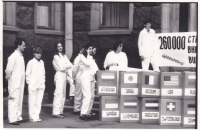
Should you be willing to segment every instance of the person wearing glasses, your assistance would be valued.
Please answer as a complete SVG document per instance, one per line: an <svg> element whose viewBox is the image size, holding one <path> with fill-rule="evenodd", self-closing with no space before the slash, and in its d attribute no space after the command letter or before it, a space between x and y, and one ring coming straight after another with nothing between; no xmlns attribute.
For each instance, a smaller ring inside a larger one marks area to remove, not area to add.
<svg viewBox="0 0 200 130"><path fill-rule="evenodd" d="M41 60L42 52L42 50L40 46L37 46L33 48L33 52L34 58L28 62L26 72L26 81L28 85L28 91L29 95L28 99L29 111L29 117L31 122L41 122L42 120L39 116L41 110L41 106L44 93L45 87L45 69L43 60Z"/></svg>
<svg viewBox="0 0 200 130"><path fill-rule="evenodd" d="M128 60L126 55L123 51L122 53L123 46L123 43L119 42L116 42L113 47L113 50L109 52L106 56L104 63L104 66L105 70L110 70L110 68L114 66L118 66L123 68L124 66L124 68L128 67Z"/></svg>

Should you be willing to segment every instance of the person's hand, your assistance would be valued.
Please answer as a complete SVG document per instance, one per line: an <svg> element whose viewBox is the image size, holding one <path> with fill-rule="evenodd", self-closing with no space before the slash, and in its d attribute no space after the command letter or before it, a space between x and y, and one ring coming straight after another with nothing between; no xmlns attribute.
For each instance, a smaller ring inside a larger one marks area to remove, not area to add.
<svg viewBox="0 0 200 130"><path fill-rule="evenodd" d="M9 81L7 80L11 77L6 75L5 77L6 81Z"/></svg>
<svg viewBox="0 0 200 130"><path fill-rule="evenodd" d="M143 60L144 62L144 56L140 56L142 62Z"/></svg>

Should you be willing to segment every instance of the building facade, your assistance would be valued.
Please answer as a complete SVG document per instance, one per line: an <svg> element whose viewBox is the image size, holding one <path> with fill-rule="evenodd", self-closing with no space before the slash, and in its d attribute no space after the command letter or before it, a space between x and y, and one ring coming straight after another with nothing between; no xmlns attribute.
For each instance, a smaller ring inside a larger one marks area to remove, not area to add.
<svg viewBox="0 0 200 130"><path fill-rule="evenodd" d="M93 43L97 48L97 63L100 69L103 69L103 63L106 55L116 41L121 41L124 45L123 50L128 56L128 67L141 68L141 62L139 57L137 44L139 33L143 28L143 20L148 18L152 20L152 28L155 29L156 33L175 32L184 32L197 31L197 3L121 3L112 3L106 2L102 3L92 2L3 2L3 70L5 70L8 56L14 51L14 41L17 36L22 37L26 39L26 51L24 52L25 64L33 57L31 50L34 45L39 45L44 49L42 59L44 60L46 72L46 92L53 93L55 87L53 81L55 72L53 68L52 63L54 52L54 44L61 41L65 46L66 55L72 62L78 53L78 46L82 44ZM164 71L169 71L169 68L160 68ZM8 86L4 78L4 87Z"/></svg>

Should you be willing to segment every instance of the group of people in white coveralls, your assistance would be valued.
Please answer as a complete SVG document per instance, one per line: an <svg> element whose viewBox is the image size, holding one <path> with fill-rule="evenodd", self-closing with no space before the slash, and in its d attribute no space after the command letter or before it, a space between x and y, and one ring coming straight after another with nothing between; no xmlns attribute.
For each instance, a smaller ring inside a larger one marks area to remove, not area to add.
<svg viewBox="0 0 200 130"><path fill-rule="evenodd" d="M74 59L74 63L72 64L64 53L64 49L62 43L56 43L55 46L55 52L52 63L54 68L56 72L54 78L54 82L56 87L54 92L53 107L52 114L54 118L63 118L67 116L67 114L64 114L64 108L66 95L66 91L67 81L70 85L70 95L74 95L74 114L80 115L78 119L85 120L93 120L95 115L91 110L92 110L93 103L95 95L95 90L96 74L98 67L95 61L95 56L97 48L90 44L89 43L84 46L83 45L79 46L79 52L78 56ZM30 60L27 65L26 72L25 70L25 66L23 54L22 52L26 49L26 40L22 38L17 37L15 41L15 51L9 56L8 61L5 72L7 77L5 77L8 82L8 120L10 124L15 125L20 125L20 122L26 122L22 117L22 104L24 92L25 80L28 85L28 94L29 118L31 122L41 122L42 120L40 117L41 106L43 98L45 87L45 70L44 63L41 58L42 54L42 48L39 46L35 46L33 49L33 59ZM155 54L155 31L151 27L151 20L144 20L144 29L140 32L138 42L139 54L141 58L143 70L148 70L150 61L152 65L155 72L160 70L156 63ZM113 47L113 49L107 54L104 62L104 66L105 70L109 70L113 66L128 67L128 60L126 54L122 52L123 44L120 42L116 42Z"/></svg>

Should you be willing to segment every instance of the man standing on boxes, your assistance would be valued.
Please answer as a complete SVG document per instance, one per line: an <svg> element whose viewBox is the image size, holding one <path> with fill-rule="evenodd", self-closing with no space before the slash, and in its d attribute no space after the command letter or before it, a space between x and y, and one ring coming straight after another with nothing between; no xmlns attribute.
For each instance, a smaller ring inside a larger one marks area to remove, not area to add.
<svg viewBox="0 0 200 130"><path fill-rule="evenodd" d="M25 39L21 38L16 38L15 42L15 46L16 50L9 56L7 66L5 71L6 75L6 80L8 80L8 90L9 94L8 101L8 116L9 124L16 125L21 125L18 123L23 121L22 116L22 104L24 92L25 76L25 69L24 58L22 53L26 47L25 46Z"/></svg>
<svg viewBox="0 0 200 130"><path fill-rule="evenodd" d="M149 65L150 61L154 70L155 71L159 72L160 71L159 69L159 65L158 67L156 62L155 55L156 47L155 43L156 45L156 39L155 32L152 28L151 30L151 20L148 19L143 22L144 26L144 29L140 32L139 36L138 41L139 54L142 62L142 68L143 70L147 70L149 69Z"/></svg>

